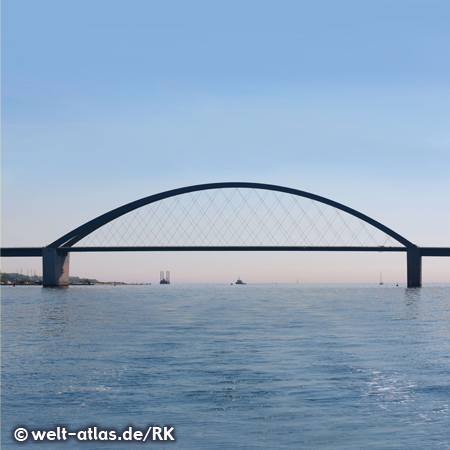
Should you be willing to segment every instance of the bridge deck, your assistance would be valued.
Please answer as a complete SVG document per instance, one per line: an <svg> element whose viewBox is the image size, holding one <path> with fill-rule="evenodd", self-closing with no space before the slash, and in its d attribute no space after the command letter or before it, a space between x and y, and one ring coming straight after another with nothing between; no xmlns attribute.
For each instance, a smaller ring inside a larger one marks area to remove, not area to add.
<svg viewBox="0 0 450 450"><path fill-rule="evenodd" d="M315 251L338 252L406 252L407 247L354 247L302 246L204 246L167 246L163 247L59 247L57 251L62 253L87 252L143 252L148 251L153 252L196 251ZM3 257L42 257L43 247L9 247L0 249L0 255ZM450 247L419 247L421 256L450 256Z"/></svg>

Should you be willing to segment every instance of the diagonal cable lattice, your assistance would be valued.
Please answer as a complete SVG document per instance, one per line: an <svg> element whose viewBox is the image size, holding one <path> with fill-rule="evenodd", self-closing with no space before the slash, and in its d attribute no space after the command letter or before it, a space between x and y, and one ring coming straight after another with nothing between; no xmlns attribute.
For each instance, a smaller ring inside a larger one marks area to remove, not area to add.
<svg viewBox="0 0 450 450"><path fill-rule="evenodd" d="M394 247L402 245L387 234L358 218L331 206L296 195L266 190L246 188L221 188L178 195L152 203L130 212L104 225L78 242L77 246L109 247L170 246L311 246L363 246L371 247L375 246Z"/></svg>

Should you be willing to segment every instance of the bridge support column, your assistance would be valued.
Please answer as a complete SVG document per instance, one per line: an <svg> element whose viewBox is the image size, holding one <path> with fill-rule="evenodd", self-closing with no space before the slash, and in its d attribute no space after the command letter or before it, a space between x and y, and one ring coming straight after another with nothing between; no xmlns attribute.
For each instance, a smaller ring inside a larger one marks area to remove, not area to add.
<svg viewBox="0 0 450 450"><path fill-rule="evenodd" d="M69 269L70 253L59 253L56 248L44 248L42 253L43 259L43 286L68 286L69 280Z"/></svg>
<svg viewBox="0 0 450 450"><path fill-rule="evenodd" d="M420 249L416 247L407 249L407 287L421 287L422 283L422 263Z"/></svg>

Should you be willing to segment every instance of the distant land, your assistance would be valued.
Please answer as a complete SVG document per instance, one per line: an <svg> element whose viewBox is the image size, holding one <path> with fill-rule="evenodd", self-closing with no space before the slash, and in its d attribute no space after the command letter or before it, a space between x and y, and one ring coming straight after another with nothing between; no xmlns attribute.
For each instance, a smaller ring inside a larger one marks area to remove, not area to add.
<svg viewBox="0 0 450 450"><path fill-rule="evenodd" d="M17 273L5 273L1 272L1 284L12 284L14 283L19 284L42 284L42 276L29 276ZM93 279L83 278L73 276L69 276L69 282L75 284L88 284L101 283L97 279ZM122 284L121 282L116 284Z"/></svg>
<svg viewBox="0 0 450 450"><path fill-rule="evenodd" d="M32 275L34 276L29 276L17 273L5 273L1 272L1 285L42 285L42 276ZM74 276L69 276L69 284L72 285L126 285L130 284L135 285L151 285L151 283L129 283L114 281L103 282L96 279L82 278Z"/></svg>

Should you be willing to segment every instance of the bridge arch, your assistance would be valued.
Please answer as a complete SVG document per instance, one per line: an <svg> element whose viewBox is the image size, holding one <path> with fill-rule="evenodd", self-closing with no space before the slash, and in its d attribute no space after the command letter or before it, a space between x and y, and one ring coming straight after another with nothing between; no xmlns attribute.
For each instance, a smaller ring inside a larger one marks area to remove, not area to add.
<svg viewBox="0 0 450 450"><path fill-rule="evenodd" d="M409 287L421 286L421 262L422 250L413 243L391 229L361 212L327 198L303 191L277 185L243 182L226 182L195 185L167 191L140 199L110 211L89 221L61 237L42 249L44 286L68 285L70 252L125 251L328 251L370 251L375 252L398 251L407 253L407 282ZM144 217L138 216L143 210L163 205L169 213L169 221L159 220L159 236L174 235L168 225L174 215L167 208L166 202L174 201L172 207L179 206L183 203L177 199L193 196L193 202L183 209L184 215L175 220L175 228L195 227L204 231L196 220L200 217L209 229L203 236L197 236L197 242L192 242L192 228L181 233L181 245L178 240L175 245L156 240L157 245L136 244L137 240L130 246L122 241L105 246L105 239L98 245L83 246L84 239L89 239L98 234L110 239L116 232L122 240L124 234L116 227L125 224L130 228L128 235L138 236L130 221L137 219L146 239L157 237L152 230L155 211L151 211ZM232 209L214 204L218 197L212 192L249 191L265 201L265 195L275 197L273 205L264 204L266 215L258 218L251 209L255 204L247 201L249 197L240 197L250 208L250 213L244 217L240 214L241 209ZM300 215L289 213L299 199L313 204L316 214L313 220L323 219L325 226L316 226L308 217L310 210L299 205ZM204 194L213 205L213 221L207 214L209 206L204 210L196 198ZM288 209L280 210L277 203L281 198L289 198L293 203ZM306 234L301 231L304 215L309 221ZM192 217L190 205L198 206L200 212ZM349 229L349 221L360 223L356 231ZM242 218L239 229L233 228L236 217ZM231 212L236 216L232 221L226 220L225 213ZM217 233L219 244L210 241L209 236ZM325 241L324 235L332 230L332 240ZM334 211L334 216L328 217L324 213L325 209ZM317 235L315 239L309 240L312 229ZM218 218L224 219L225 225L217 225ZM364 232L369 237L365 240L358 239ZM294 242L294 236L297 240L306 239L308 243ZM263 244L261 238L271 241L270 245ZM255 223L259 226L252 233L251 228ZM232 232L221 232L228 226ZM241 233L242 228L247 228L251 231ZM346 239L342 238L338 233L346 234ZM249 241L242 242L244 234ZM274 216L281 211L279 220ZM344 224L336 230L336 224ZM385 245L393 241L394 245ZM380 233L383 240L378 240ZM342 211L345 220L340 216Z"/></svg>
<svg viewBox="0 0 450 450"><path fill-rule="evenodd" d="M303 191L281 186L267 184L243 182L225 182L221 183L214 183L195 185L167 191L137 200L110 211L91 220L61 237L47 246L48 249L63 249L70 250L77 243L95 231L124 215L145 206L167 199L185 194L216 189L241 188L270 191L283 193L312 200L331 207L357 218L389 236L403 246L410 248L416 248L416 245L386 226L364 214L347 206L327 198Z"/></svg>

